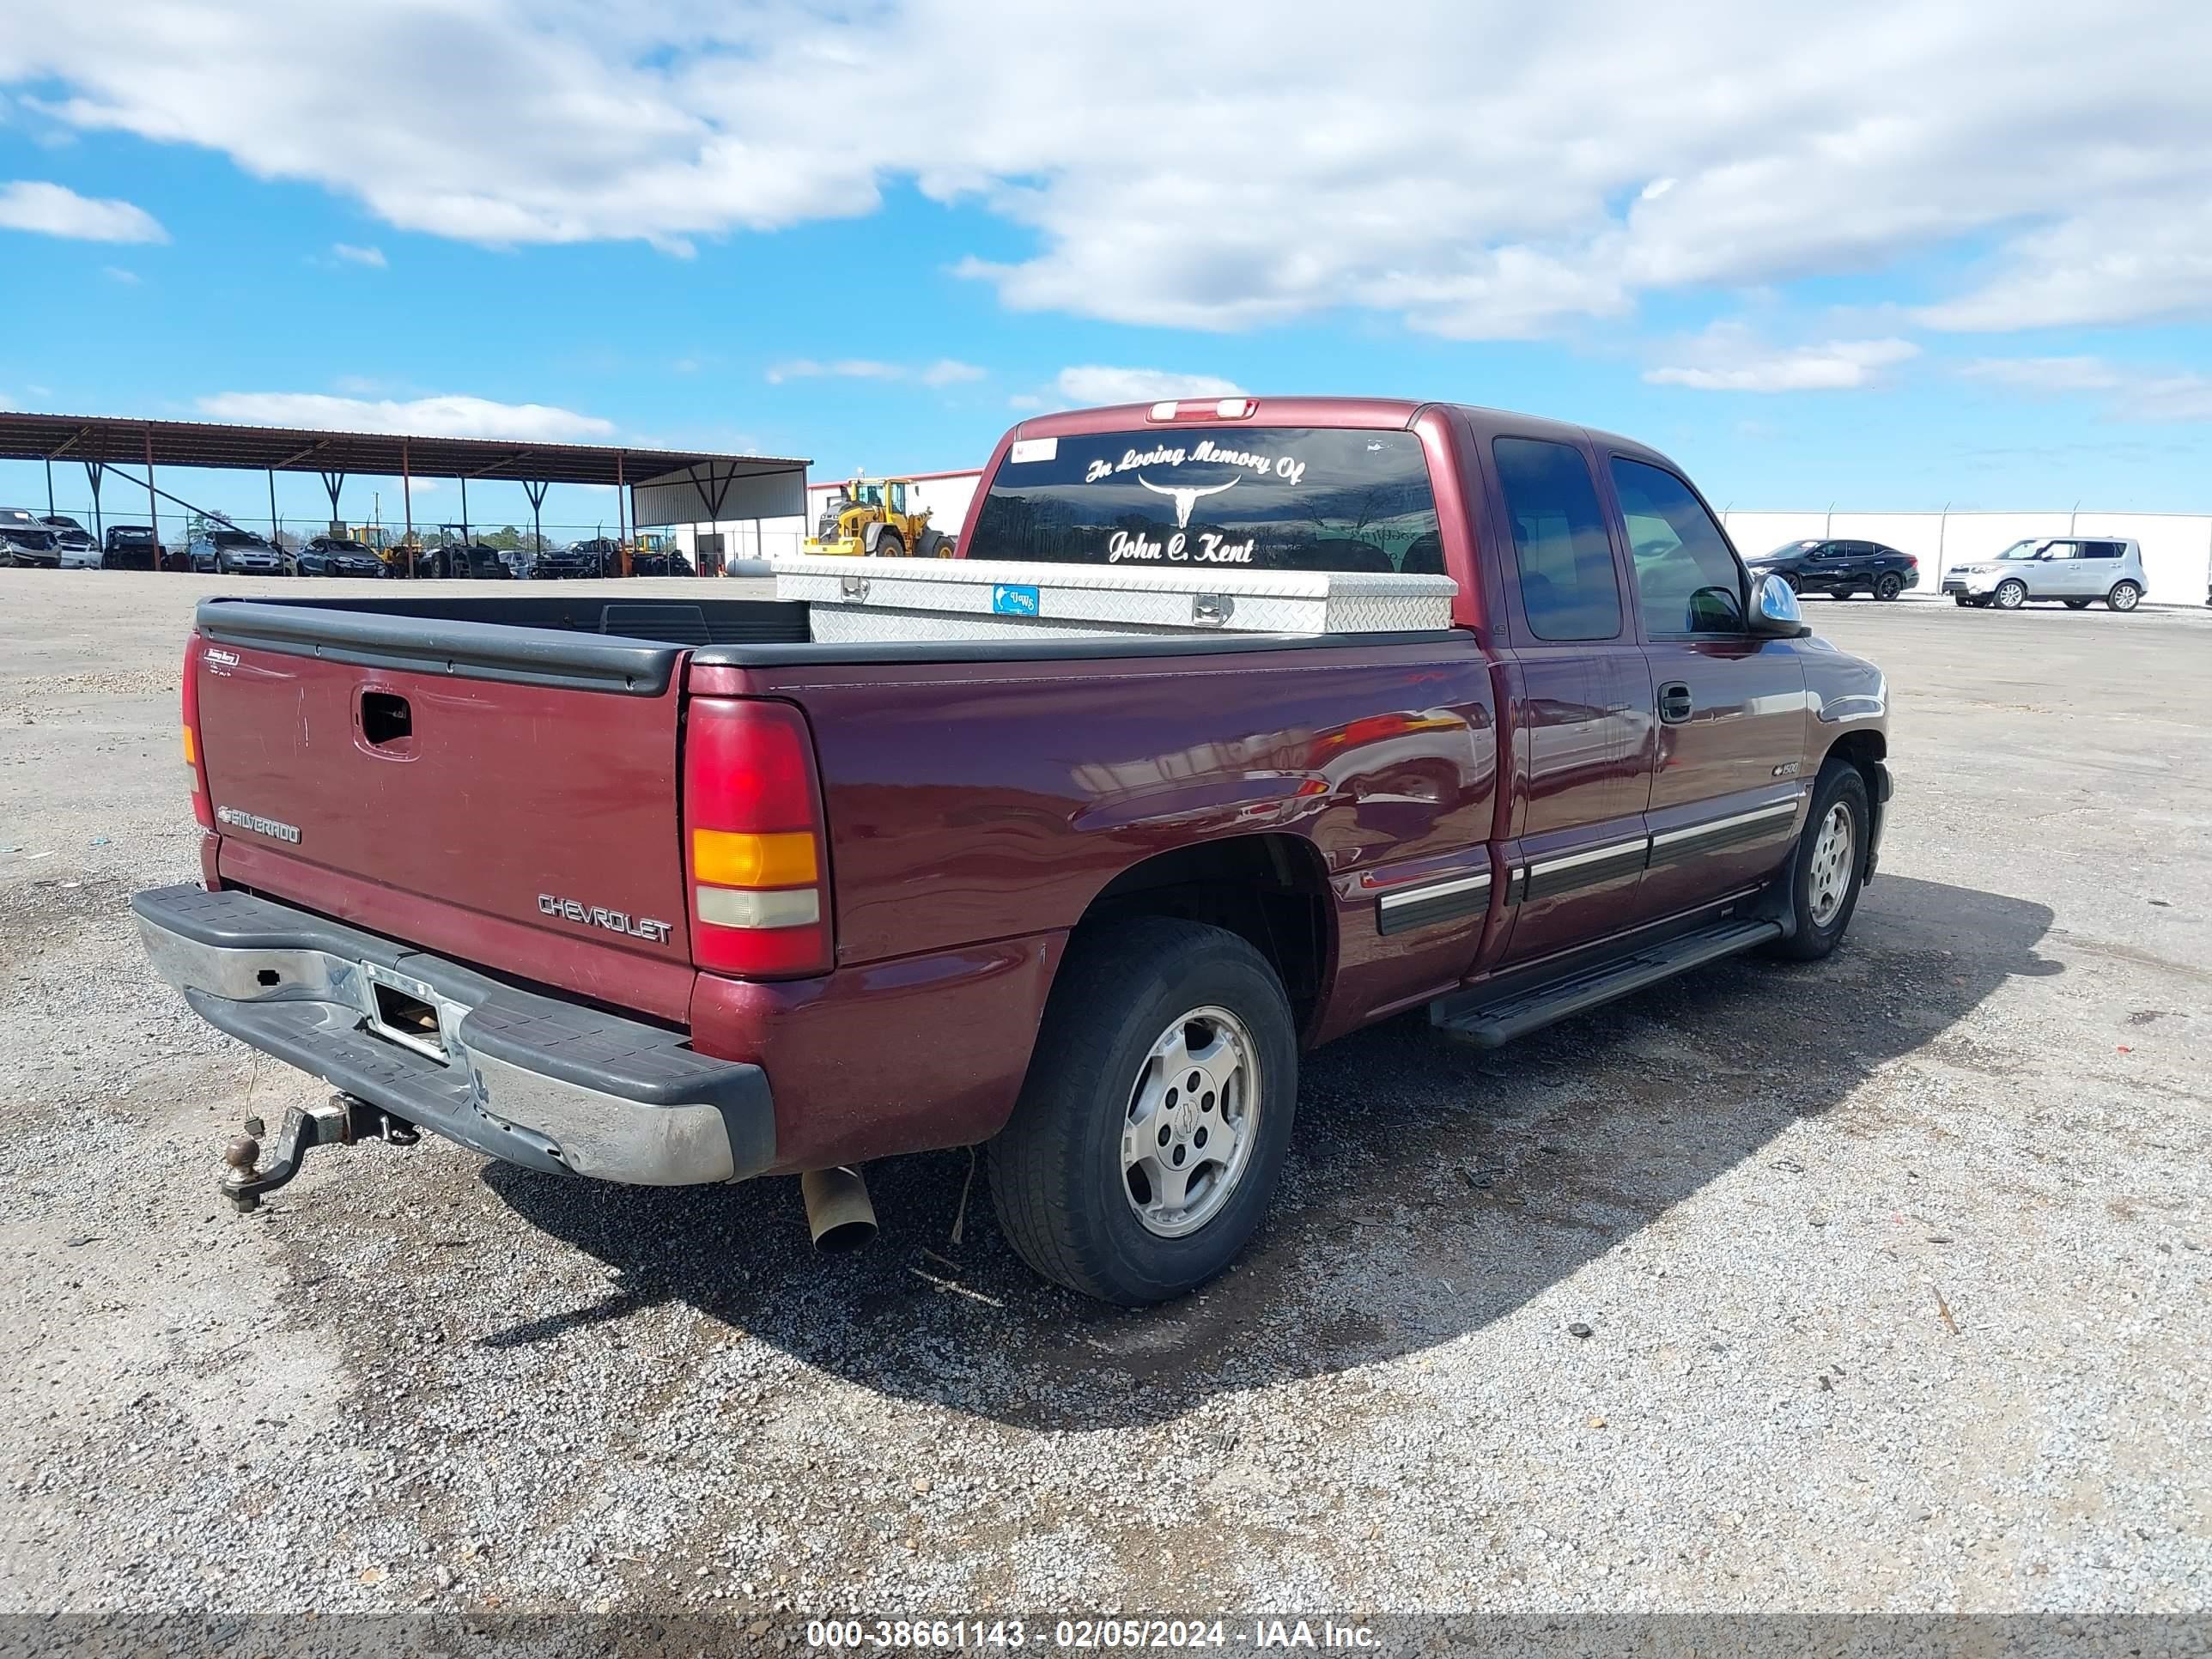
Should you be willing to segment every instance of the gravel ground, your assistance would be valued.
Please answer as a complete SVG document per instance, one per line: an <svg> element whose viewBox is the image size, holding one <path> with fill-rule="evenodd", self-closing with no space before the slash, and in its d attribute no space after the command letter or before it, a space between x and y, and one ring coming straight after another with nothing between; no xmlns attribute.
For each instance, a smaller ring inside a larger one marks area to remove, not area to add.
<svg viewBox="0 0 2212 1659"><path fill-rule="evenodd" d="M859 1258L812 1260L793 1182L693 1192L619 1191L491 1165L446 1144L321 1155L252 1218L217 1211L216 1150L250 1107L272 1121L315 1087L200 1025L145 969L124 908L131 890L196 873L173 693L191 601L217 578L0 570L0 1608L947 1612L967 1609L2201 1611L2212 1603L2212 626L2190 612L1960 614L1946 606L1808 604L1816 628L1886 665L1895 699L1896 801L1884 861L1844 951L1822 966L1727 963L1486 1056L1401 1019L1311 1056L1278 1218L1237 1271L1181 1306L1126 1316L1041 1285L1010 1256L978 1192L954 1241L967 1156L923 1156L873 1173L884 1236Z"/></svg>

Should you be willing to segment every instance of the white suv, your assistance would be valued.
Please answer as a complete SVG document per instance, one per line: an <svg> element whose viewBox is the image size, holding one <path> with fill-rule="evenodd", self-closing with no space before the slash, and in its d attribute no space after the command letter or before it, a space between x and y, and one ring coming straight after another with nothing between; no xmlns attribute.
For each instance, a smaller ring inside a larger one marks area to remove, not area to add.
<svg viewBox="0 0 2212 1659"><path fill-rule="evenodd" d="M2148 591L2139 544L2135 539L2068 536L2024 539L2012 544L1992 560L1953 566L1944 573L1941 589L1959 605L2014 610L2031 601L2057 601L2078 611L2101 599L2112 611L2133 611Z"/></svg>

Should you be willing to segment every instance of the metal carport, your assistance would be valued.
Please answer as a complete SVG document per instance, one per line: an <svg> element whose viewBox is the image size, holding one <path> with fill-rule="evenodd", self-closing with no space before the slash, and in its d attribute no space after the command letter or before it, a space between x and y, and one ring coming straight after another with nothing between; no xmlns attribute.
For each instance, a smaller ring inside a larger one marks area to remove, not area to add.
<svg viewBox="0 0 2212 1659"><path fill-rule="evenodd" d="M149 507L158 523L157 496L179 501L156 487L160 466L264 471L270 474L273 521L275 472L321 473L337 518L338 495L347 477L365 475L400 478L407 537L413 537L411 483L416 477L459 480L465 523L468 481L489 479L523 483L536 514L550 484L604 485L617 489L620 534L627 543L638 524L712 523L717 517L804 517L806 460L662 448L442 437L119 417L0 412L0 458L46 462L51 511L52 461L75 461L85 465L98 516L103 473L121 465L143 466Z"/></svg>

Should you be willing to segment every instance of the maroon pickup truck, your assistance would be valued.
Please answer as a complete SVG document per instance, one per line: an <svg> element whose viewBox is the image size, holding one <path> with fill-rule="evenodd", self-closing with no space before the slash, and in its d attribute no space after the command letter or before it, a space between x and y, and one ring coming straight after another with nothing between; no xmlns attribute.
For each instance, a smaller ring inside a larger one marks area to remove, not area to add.
<svg viewBox="0 0 2212 1659"><path fill-rule="evenodd" d="M828 644L799 601L638 599L635 592L203 602L185 661L184 717L205 882L135 897L152 961L210 1024L331 1084L331 1103L290 1114L275 1146L234 1142L223 1191L247 1208L317 1145L434 1132L484 1154L545 1171L661 1185L799 1174L818 1238L845 1243L873 1230L860 1166L904 1152L981 1145L1006 1238L1043 1275L1129 1305L1173 1297L1224 1267L1261 1222L1289 1144L1300 1050L1415 1006L1462 1039L1489 1046L1717 957L1757 947L1804 960L1832 950L1873 868L1888 788L1883 677L1808 634L1785 583L1752 581L1706 503L1667 459L1624 438L1485 409L1334 398L1158 404L1028 421L1000 443L962 542L963 557L1099 568L1137 549L1213 550L1249 569L1449 574L1452 625L1395 634L1052 633Z"/></svg>

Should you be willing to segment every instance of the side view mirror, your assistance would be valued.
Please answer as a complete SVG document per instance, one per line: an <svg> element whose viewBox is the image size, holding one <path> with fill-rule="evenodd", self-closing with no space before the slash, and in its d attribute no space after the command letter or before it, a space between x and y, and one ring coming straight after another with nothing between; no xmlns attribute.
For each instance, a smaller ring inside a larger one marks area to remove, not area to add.
<svg viewBox="0 0 2212 1659"><path fill-rule="evenodd" d="M1812 630L1802 620L1797 595L1783 578L1770 574L1759 580L1754 587L1748 632L1761 638L1799 638L1809 635Z"/></svg>

